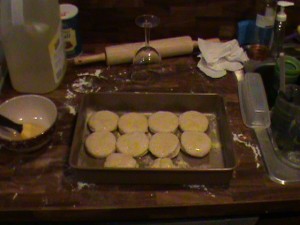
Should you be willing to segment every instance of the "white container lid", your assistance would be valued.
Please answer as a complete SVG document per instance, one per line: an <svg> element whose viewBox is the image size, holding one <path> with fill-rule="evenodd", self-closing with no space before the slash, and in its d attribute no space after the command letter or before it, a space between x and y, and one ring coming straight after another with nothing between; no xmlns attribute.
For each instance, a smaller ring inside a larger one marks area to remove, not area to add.
<svg viewBox="0 0 300 225"><path fill-rule="evenodd" d="M78 14L78 9L75 5L69 4L60 4L60 16L62 20L70 19L74 17Z"/></svg>

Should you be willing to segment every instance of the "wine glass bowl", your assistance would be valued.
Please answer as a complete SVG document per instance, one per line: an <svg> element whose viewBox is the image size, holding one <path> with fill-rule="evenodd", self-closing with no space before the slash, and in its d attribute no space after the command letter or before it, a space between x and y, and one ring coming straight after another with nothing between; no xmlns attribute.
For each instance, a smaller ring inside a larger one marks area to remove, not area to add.
<svg viewBox="0 0 300 225"><path fill-rule="evenodd" d="M158 51L154 48L150 46L144 46L137 51L135 56L133 60L133 64L136 65L140 65L153 64L160 63L161 61L161 57Z"/></svg>
<svg viewBox="0 0 300 225"><path fill-rule="evenodd" d="M152 46L150 46L150 29L159 25L160 20L157 16L145 14L145 15L138 16L135 20L136 25L144 29L145 35L145 42L144 46L138 49L133 59L133 71L131 76L131 80L137 82L146 82L150 81L152 76L156 74L157 67L161 62L161 56L159 52Z"/></svg>

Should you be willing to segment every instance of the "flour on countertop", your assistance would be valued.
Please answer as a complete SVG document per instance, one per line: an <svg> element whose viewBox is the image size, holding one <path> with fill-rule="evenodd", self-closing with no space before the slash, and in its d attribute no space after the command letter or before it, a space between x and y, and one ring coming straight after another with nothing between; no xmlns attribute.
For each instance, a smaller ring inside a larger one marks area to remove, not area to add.
<svg viewBox="0 0 300 225"><path fill-rule="evenodd" d="M103 71L102 69L96 69L95 72L90 72L78 73L77 75L78 79L75 80L72 85L72 88L75 92L80 93L96 93L100 91L101 89L101 87L97 85L95 85L96 80L102 79L107 80L108 78L102 75L101 75Z"/></svg>
<svg viewBox="0 0 300 225"><path fill-rule="evenodd" d="M96 92L101 89L101 87L97 87L96 90L93 86L93 81L90 77L86 77L86 76L75 80L72 85L72 88L75 92L80 93L89 93Z"/></svg>
<svg viewBox="0 0 300 225"><path fill-rule="evenodd" d="M77 186L76 190L80 190L79 191L83 189L84 188L89 188L95 186L95 184L93 184L82 182L77 182Z"/></svg>
<svg viewBox="0 0 300 225"><path fill-rule="evenodd" d="M45 197L42 199L42 203L43 202L45 206L48 205L49 201L48 203L48 199L49 198Z"/></svg>
<svg viewBox="0 0 300 225"><path fill-rule="evenodd" d="M13 197L12 198L13 201L17 198L18 194L19 193L15 193Z"/></svg>
<svg viewBox="0 0 300 225"><path fill-rule="evenodd" d="M77 182L77 189L80 190L84 188L85 187L89 187L89 184L81 182Z"/></svg>
<svg viewBox="0 0 300 225"><path fill-rule="evenodd" d="M57 132L57 133L61 138L63 136L63 132L61 131Z"/></svg>
<svg viewBox="0 0 300 225"><path fill-rule="evenodd" d="M68 89L67 88L67 93L65 97L67 99L72 99L76 97L76 94L71 91Z"/></svg>
<svg viewBox="0 0 300 225"><path fill-rule="evenodd" d="M65 100L66 98L67 100L64 104L64 105L68 110L70 114L75 115L76 115L76 110L75 106L74 106L71 104L73 99L75 99L76 95L75 93L68 89L67 88L67 92L65 96Z"/></svg>
<svg viewBox="0 0 300 225"><path fill-rule="evenodd" d="M100 78L100 77L103 78L108 79L102 76L99 76L102 74L103 70L101 69L96 69L94 73L85 72L83 73L78 73L77 76L94 76Z"/></svg>
<svg viewBox="0 0 300 225"><path fill-rule="evenodd" d="M261 156L260 150L258 146L250 143L250 142L245 141L246 139L246 137L242 134L237 134L233 133L233 139L234 141L242 144L248 148L249 148L253 151L254 157L256 164L256 168L259 168L261 166L258 160L258 157L262 157Z"/></svg>
<svg viewBox="0 0 300 225"><path fill-rule="evenodd" d="M83 76L89 76L96 77L100 79L108 80L108 78L102 75L103 71L102 69L96 69L94 73L84 72L86 73L81 73L77 74L78 77Z"/></svg>
<svg viewBox="0 0 300 225"><path fill-rule="evenodd" d="M216 198L216 195L209 191L207 187L204 185L199 185L193 184L195 185L187 185L188 188L193 189L206 191L204 192L211 197Z"/></svg>
<svg viewBox="0 0 300 225"><path fill-rule="evenodd" d="M75 115L76 115L76 110L74 106L70 105L65 103L66 108L68 109L70 114Z"/></svg>
<svg viewBox="0 0 300 225"><path fill-rule="evenodd" d="M78 73L77 76L86 76L90 74L87 72L83 72L85 73Z"/></svg>

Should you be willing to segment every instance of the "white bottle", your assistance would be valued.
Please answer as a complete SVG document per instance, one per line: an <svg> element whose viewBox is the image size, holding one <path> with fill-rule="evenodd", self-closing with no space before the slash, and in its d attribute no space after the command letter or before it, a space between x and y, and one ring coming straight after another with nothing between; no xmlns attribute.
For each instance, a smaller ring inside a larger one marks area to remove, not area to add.
<svg viewBox="0 0 300 225"><path fill-rule="evenodd" d="M262 2L261 0L260 8L257 13L256 18L255 25L254 38L254 42L255 44L259 44L267 46L269 46L273 29L275 17L275 11L274 0L263 0Z"/></svg>
<svg viewBox="0 0 300 225"><path fill-rule="evenodd" d="M62 34L58 0L0 0L1 6L0 34L4 51L8 66L11 82L15 90L25 93L46 93L52 91L58 87L64 76L66 68L66 62L64 48L64 42Z"/></svg>

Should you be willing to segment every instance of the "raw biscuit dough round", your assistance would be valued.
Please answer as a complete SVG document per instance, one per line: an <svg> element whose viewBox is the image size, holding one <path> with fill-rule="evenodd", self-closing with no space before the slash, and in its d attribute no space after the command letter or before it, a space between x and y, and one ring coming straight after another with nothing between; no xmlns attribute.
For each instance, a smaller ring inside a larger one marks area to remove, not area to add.
<svg viewBox="0 0 300 225"><path fill-rule="evenodd" d="M126 154L120 153L113 153L107 157L104 163L104 167L107 168L138 168L138 164L136 160L131 156Z"/></svg>
<svg viewBox="0 0 300 225"><path fill-rule="evenodd" d="M103 158L109 155L115 151L116 147L116 138L111 132L105 131L99 131L91 133L86 139L85 142L85 146L88 153L92 156L96 158Z"/></svg>
<svg viewBox="0 0 300 225"><path fill-rule="evenodd" d="M156 159L155 159L151 167L154 168L163 168L165 169L174 168L176 167L170 158L158 158Z"/></svg>
<svg viewBox="0 0 300 225"><path fill-rule="evenodd" d="M150 131L154 133L163 132L176 132L176 131L178 127L178 118L174 113L166 111L159 111L154 113L149 117L149 118L148 122Z"/></svg>
<svg viewBox="0 0 300 225"><path fill-rule="evenodd" d="M172 157L176 157L180 150L180 145L178 137L175 134L171 133L155 133L151 138L149 144L149 151L155 156L159 158Z"/></svg>
<svg viewBox="0 0 300 225"><path fill-rule="evenodd" d="M132 133L128 133L121 135L118 139L116 144L117 148L117 151L122 153L130 155L134 157L136 157L141 156L146 154L148 149L149 144L149 140L148 136L144 133L140 132L134 132Z"/></svg>
<svg viewBox="0 0 300 225"><path fill-rule="evenodd" d="M197 157L203 157L207 155L211 149L211 140L209 136L206 133L194 131L185 131L187 132L183 132L181 136L181 142L183 151L192 156Z"/></svg>
<svg viewBox="0 0 300 225"><path fill-rule="evenodd" d="M179 117L179 125L181 130L184 131L195 131L204 132L207 130L209 123L208 119L207 118L203 113L196 111L189 111L182 113Z"/></svg>
<svg viewBox="0 0 300 225"><path fill-rule="evenodd" d="M130 112L132 113L127 113L123 115L119 118L118 124L119 130L122 133L141 132L147 132L148 130L148 122L147 118L144 114L140 113Z"/></svg>
<svg viewBox="0 0 300 225"><path fill-rule="evenodd" d="M98 131L112 131L116 130L118 123L119 116L115 113L107 110L100 110L102 111L98 111L92 114L88 121L88 125L89 129L93 132Z"/></svg>
<svg viewBox="0 0 300 225"><path fill-rule="evenodd" d="M181 148L180 143L179 143L175 150L167 157L171 158L175 158L179 153Z"/></svg>

